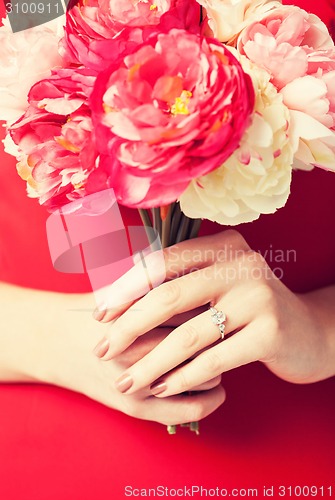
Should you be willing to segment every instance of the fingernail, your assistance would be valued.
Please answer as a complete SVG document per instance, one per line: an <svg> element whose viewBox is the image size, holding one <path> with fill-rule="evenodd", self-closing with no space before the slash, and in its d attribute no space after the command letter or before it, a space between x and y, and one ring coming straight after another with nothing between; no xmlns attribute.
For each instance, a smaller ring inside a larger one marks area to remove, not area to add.
<svg viewBox="0 0 335 500"><path fill-rule="evenodd" d="M96 308L93 313L93 318L97 321L101 321L105 316L107 311L106 309L102 310L100 310L97 308Z"/></svg>
<svg viewBox="0 0 335 500"><path fill-rule="evenodd" d="M130 389L133 384L133 380L131 376L127 374L123 374L120 378L116 380L115 384L117 389L122 393L123 393Z"/></svg>
<svg viewBox="0 0 335 500"><path fill-rule="evenodd" d="M158 381L151 386L150 389L153 395L155 395L155 396L162 393L163 392L167 389L167 386L165 382L163 381Z"/></svg>
<svg viewBox="0 0 335 500"><path fill-rule="evenodd" d="M101 340L94 349L93 352L97 357L102 358L108 351L110 344L108 339L105 338Z"/></svg>

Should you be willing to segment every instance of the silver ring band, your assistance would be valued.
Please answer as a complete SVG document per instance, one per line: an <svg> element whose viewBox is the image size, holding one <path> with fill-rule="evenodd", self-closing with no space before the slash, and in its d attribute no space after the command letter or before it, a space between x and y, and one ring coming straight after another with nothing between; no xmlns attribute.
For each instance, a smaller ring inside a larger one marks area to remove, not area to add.
<svg viewBox="0 0 335 500"><path fill-rule="evenodd" d="M213 323L217 325L219 327L220 335L222 340L224 339L225 331L226 314L223 312L218 310L214 307L210 306L211 315L211 319Z"/></svg>

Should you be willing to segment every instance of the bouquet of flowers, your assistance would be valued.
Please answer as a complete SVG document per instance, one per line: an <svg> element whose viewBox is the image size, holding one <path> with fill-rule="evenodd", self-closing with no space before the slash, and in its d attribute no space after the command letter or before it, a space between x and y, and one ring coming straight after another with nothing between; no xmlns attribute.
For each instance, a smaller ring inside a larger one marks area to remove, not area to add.
<svg viewBox="0 0 335 500"><path fill-rule="evenodd" d="M140 209L153 209L156 226L174 212L176 218L208 219L223 224L233 225L254 220L261 214L272 213L285 204L289 195L292 167L309 169L315 166L335 171L335 48L327 28L319 18L297 7L266 0L150 0L82 0L70 6L65 17L32 29L13 34L7 24L1 28L1 118L7 121L7 150L18 157L18 172L27 183L28 194L50 210L104 189L113 188L120 204Z"/></svg>
<svg viewBox="0 0 335 500"><path fill-rule="evenodd" d="M234 225L255 220L262 214L269 214L284 206L289 196L293 168L309 170L314 167L335 171L335 47L326 26L319 18L297 7L269 0L80 0L69 5L66 16L41 26L13 34L6 20L0 31L0 69L2 76L0 91L1 118L7 121L6 150L17 157L18 174L27 182L27 194L52 211L76 199L76 207L87 195L112 188L119 204L139 209L145 224L156 226L164 246L195 236L202 218L222 224Z"/></svg>

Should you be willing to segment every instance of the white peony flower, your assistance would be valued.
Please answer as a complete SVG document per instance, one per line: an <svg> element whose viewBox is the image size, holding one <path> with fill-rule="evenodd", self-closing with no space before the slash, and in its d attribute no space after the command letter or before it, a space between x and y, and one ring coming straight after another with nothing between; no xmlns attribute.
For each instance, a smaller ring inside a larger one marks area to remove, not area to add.
<svg viewBox="0 0 335 500"><path fill-rule="evenodd" d="M11 31L8 19L3 20L3 24L0 28L0 120L4 120L9 125L15 122L25 111L27 107L27 96L30 89L36 82L48 76L52 67L62 66L62 60L58 52L58 43L63 34L63 27L65 20L65 15L39 26L15 33Z"/></svg>
<svg viewBox="0 0 335 500"><path fill-rule="evenodd" d="M311 170L316 167L335 172L335 131L326 127L313 117L305 113L294 110L290 110L292 127L294 130L294 137L296 140L297 149L294 160L294 168L304 170Z"/></svg>
<svg viewBox="0 0 335 500"><path fill-rule="evenodd" d="M294 152L294 146L289 133L290 129L290 114L281 96L270 82L270 75L250 62L247 58L236 55L242 64L244 70L249 73L252 78L256 94L255 111L251 125L242 138L240 146L222 166L205 176L193 180L180 198L181 208L186 215L192 218L205 218L225 225L234 225L255 220L262 214L269 214L284 206L289 196Z"/></svg>
<svg viewBox="0 0 335 500"><path fill-rule="evenodd" d="M281 0L197 0L199 4L205 8L208 19L208 25L213 35L222 42L227 43L232 43L239 33L249 24L264 16L265 13L272 9L281 5Z"/></svg>
<svg viewBox="0 0 335 500"><path fill-rule="evenodd" d="M2 141L4 145L4 151L8 154L13 156L17 158L21 153L18 147L14 142L12 139L10 134L8 133L7 133L3 141Z"/></svg>

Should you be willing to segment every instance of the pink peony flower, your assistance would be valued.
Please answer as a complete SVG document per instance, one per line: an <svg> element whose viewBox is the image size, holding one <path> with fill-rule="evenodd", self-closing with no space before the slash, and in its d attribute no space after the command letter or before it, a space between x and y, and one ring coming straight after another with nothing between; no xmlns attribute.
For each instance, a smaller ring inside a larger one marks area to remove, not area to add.
<svg viewBox="0 0 335 500"><path fill-rule="evenodd" d="M335 47L333 50L315 51L308 54L308 64L306 75L296 79L285 86L281 91L286 106L290 109L297 139L296 167L305 168L304 165L311 165L335 171Z"/></svg>
<svg viewBox="0 0 335 500"><path fill-rule="evenodd" d="M156 1L150 0L143 1L125 0L82 0L68 11L64 38L61 44L61 52L64 58L75 64L83 64L89 67L99 70L107 61L112 62L125 51L133 48L144 41L152 33L167 31L173 27L184 28L193 31L200 32L200 9L196 0L160 0Z"/></svg>
<svg viewBox="0 0 335 500"><path fill-rule="evenodd" d="M151 0L81 0L78 2L73 2L74 4L69 10L70 17L80 22L80 19L94 32L104 38L111 38L111 33L115 34L126 26L140 27L159 24L161 16L174 7L178 2L178 0L159 0L155 1Z"/></svg>
<svg viewBox="0 0 335 500"><path fill-rule="evenodd" d="M253 62L266 69L271 75L271 81L282 94L284 103L290 110L297 152L295 156L295 166L301 168L311 165L334 170L335 142L335 47L327 28L319 18L297 7L284 6L271 12L260 21L251 25L242 32L238 42L238 48L241 53L247 55Z"/></svg>
<svg viewBox="0 0 335 500"><path fill-rule="evenodd" d="M310 51L332 49L334 45L326 26L318 17L294 6L281 6L271 11L260 20L249 25L240 35L237 46L240 53L246 55L250 60L268 71L272 77L272 82L279 90L290 82L305 75L308 70L308 55Z"/></svg>
<svg viewBox="0 0 335 500"><path fill-rule="evenodd" d="M93 130L91 117L87 102L95 80L95 75L84 69L62 69L54 72L52 76L34 85L28 95L29 106L25 113L10 129L11 136L19 148L20 154L18 170L22 178L27 181L29 196L39 197L40 203L51 209L58 207L89 192L90 176L96 169L97 156L92 131ZM96 190L97 179L95 174L91 180L94 184L92 191ZM107 177L101 172L104 182Z"/></svg>
<svg viewBox="0 0 335 500"><path fill-rule="evenodd" d="M250 116L253 110L255 95L251 80L234 56L222 45L214 40L201 37L182 30L173 30L169 33L152 37L133 52L120 60L98 76L91 100L98 148L102 155L101 163L110 176L110 185L115 191L120 203L137 208L164 205L176 200L187 186L192 178L204 175L219 166L233 153L250 121Z"/></svg>
<svg viewBox="0 0 335 500"><path fill-rule="evenodd" d="M286 105L291 109L307 113L326 127L335 130L335 47L334 50L309 52L307 60L308 64L307 70L305 75L287 84L281 91Z"/></svg>

